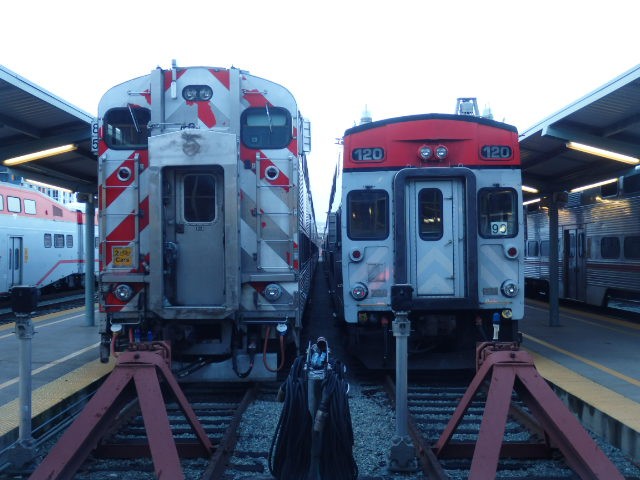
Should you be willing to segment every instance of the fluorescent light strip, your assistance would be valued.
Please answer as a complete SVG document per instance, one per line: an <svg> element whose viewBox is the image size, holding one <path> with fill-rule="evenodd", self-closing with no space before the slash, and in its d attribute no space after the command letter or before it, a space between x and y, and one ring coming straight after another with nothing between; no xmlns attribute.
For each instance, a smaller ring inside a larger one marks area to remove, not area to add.
<svg viewBox="0 0 640 480"><path fill-rule="evenodd" d="M33 185L45 188L53 189L56 190L69 193L73 193L72 190L57 186L30 179L26 178L25 181L26 182Z"/></svg>
<svg viewBox="0 0 640 480"><path fill-rule="evenodd" d="M574 142L567 142L566 145L567 148L582 152L587 153L617 161L629 164L636 164L640 163L640 160L637 158L602 149L595 147L587 145Z"/></svg>
<svg viewBox="0 0 640 480"><path fill-rule="evenodd" d="M70 144L61 146L28 154L16 157L11 158L4 160L3 164L6 166L12 166L25 163L32 161L57 155L77 150L77 145L73 144Z"/></svg>
<svg viewBox="0 0 640 480"><path fill-rule="evenodd" d="M540 198L537 198L523 202L523 206L524 206L538 202L542 201L541 200Z"/></svg>
<svg viewBox="0 0 640 480"><path fill-rule="evenodd" d="M539 190L535 188L524 185L522 185L522 191L530 193L539 193Z"/></svg>
<svg viewBox="0 0 640 480"><path fill-rule="evenodd" d="M575 188L569 191L572 193L574 193L601 186L617 182L618 178L614 178L592 184Z"/></svg>

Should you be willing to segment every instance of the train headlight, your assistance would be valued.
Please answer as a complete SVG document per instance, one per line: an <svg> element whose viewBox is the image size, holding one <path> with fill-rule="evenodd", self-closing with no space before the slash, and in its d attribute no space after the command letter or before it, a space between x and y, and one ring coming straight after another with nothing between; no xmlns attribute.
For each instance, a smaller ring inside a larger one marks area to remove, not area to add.
<svg viewBox="0 0 640 480"><path fill-rule="evenodd" d="M129 301L134 295L134 291L132 287L126 284L119 284L114 288L113 292L117 299L123 302Z"/></svg>
<svg viewBox="0 0 640 480"><path fill-rule="evenodd" d="M512 280L507 280L501 285L501 290L504 296L511 298L515 297L518 293L519 292L519 288L516 282Z"/></svg>
<svg viewBox="0 0 640 480"><path fill-rule="evenodd" d="M267 284L263 292L264 297L269 301L273 302L277 301L282 295L282 287L277 284Z"/></svg>
<svg viewBox="0 0 640 480"><path fill-rule="evenodd" d="M207 101L211 99L213 94L212 88L207 85L189 85L183 88L182 93L183 98L188 101Z"/></svg>
<svg viewBox="0 0 640 480"><path fill-rule="evenodd" d="M357 282L351 289L351 294L354 299L358 301L362 300L367 297L368 293L368 288L363 283Z"/></svg>
<svg viewBox="0 0 640 480"><path fill-rule="evenodd" d="M420 147L418 154L419 158L424 161L428 161L432 159L433 155L433 148L427 145L424 145Z"/></svg>
<svg viewBox="0 0 640 480"><path fill-rule="evenodd" d="M441 161L447 158L448 154L448 150L446 146L441 145L436 148L435 153L436 158Z"/></svg>

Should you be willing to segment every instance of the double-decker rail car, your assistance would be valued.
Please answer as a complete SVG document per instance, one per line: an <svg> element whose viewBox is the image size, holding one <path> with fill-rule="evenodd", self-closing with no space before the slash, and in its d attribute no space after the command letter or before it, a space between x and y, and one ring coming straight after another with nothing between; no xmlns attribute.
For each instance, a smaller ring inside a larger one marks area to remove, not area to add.
<svg viewBox="0 0 640 480"><path fill-rule="evenodd" d="M138 341L162 340L171 342L173 370L190 373L191 380L271 379L284 364L287 349L299 348L302 318L317 257L317 235L306 161L310 145L310 124L300 115L295 98L285 87L235 68L194 67L180 68L174 64L170 70L158 68L147 75L119 84L105 93L100 102L96 142L99 161L101 359Z"/></svg>
<svg viewBox="0 0 640 480"><path fill-rule="evenodd" d="M591 305L640 311L640 171L634 170L603 185L568 194L566 204L558 209L558 292L559 298L581 302ZM547 298L549 286L549 221L548 210L539 202L526 205L527 247L525 262L525 279L528 295Z"/></svg>
<svg viewBox="0 0 640 480"><path fill-rule="evenodd" d="M84 277L86 266L85 255L85 214L81 211L59 202L35 189L24 186L20 183L0 182L0 297L9 298L12 287L19 285L28 285L37 287L43 291L79 288L84 285Z"/></svg>
<svg viewBox="0 0 640 480"><path fill-rule="evenodd" d="M493 338L493 325L500 326L499 339L504 342L518 339L518 323L524 314L523 262L524 233L521 210L521 173L517 131L514 127L474 115L425 114L365 123L346 130L343 139L342 167L335 183L341 183L340 203L329 212L325 242L325 266L334 303L348 330L351 349L371 368L394 367L394 343L391 326L393 318L391 291L394 285L411 285L409 355L409 368L454 369L473 367L475 342Z"/></svg>

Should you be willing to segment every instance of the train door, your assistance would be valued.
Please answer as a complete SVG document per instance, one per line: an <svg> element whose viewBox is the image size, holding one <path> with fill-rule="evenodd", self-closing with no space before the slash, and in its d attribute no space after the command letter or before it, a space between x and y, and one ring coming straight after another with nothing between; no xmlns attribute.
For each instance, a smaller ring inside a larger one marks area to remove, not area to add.
<svg viewBox="0 0 640 480"><path fill-rule="evenodd" d="M577 228L571 227L563 230L563 242L564 284L564 297L581 301L586 301L586 268L585 235L584 228L578 227Z"/></svg>
<svg viewBox="0 0 640 480"><path fill-rule="evenodd" d="M223 174L219 166L186 168L182 167L166 168L164 173L165 197L171 196L169 190L175 190L175 211L165 217L165 230L168 237L175 239L170 248L165 244L165 265L170 265L178 281L172 282L174 291L169 296L175 305L188 306L220 305L224 303L225 283L224 247Z"/></svg>
<svg viewBox="0 0 640 480"><path fill-rule="evenodd" d="M414 285L416 295L426 297L461 297L465 295L464 262L463 195L462 182L451 179L425 180L409 182L408 187L409 250L408 255L409 264L408 268L410 283Z"/></svg>
<svg viewBox="0 0 640 480"><path fill-rule="evenodd" d="M22 237L11 236L9 239L9 282L9 286L12 287L16 285L21 285L23 282L23 241Z"/></svg>

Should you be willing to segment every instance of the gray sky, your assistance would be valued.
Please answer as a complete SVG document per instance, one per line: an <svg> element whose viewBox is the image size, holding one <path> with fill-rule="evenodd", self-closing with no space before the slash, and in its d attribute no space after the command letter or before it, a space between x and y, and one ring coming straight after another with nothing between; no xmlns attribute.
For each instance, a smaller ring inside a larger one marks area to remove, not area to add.
<svg viewBox="0 0 640 480"><path fill-rule="evenodd" d="M280 0L183 0L179 2L66 0L26 0L3 3L0 33L0 64L95 116L100 96L110 87L134 77L146 75L158 65L168 69L175 58L179 66L199 65L240 68L286 86L296 97L302 114L312 121L312 149L309 166L317 218L323 223L337 154L335 139L358 121L366 104L374 120L418 113L453 113L457 97L477 97L481 111L490 106L496 120L506 121L522 131L640 63L636 51L638 29L634 3L627 0L536 0L449 0L443 3L432 0L324 0L320 2Z"/></svg>

